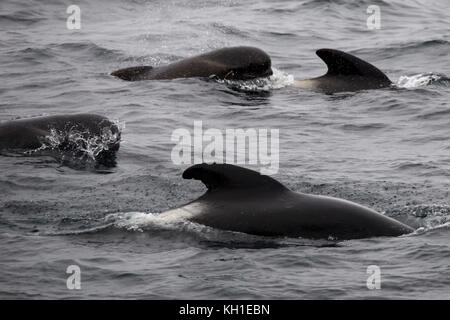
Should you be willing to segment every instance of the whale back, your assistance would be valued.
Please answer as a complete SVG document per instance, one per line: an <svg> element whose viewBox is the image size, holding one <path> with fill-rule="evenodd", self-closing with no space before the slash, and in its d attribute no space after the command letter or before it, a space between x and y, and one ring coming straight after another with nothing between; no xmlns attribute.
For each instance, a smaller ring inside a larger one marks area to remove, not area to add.
<svg viewBox="0 0 450 320"><path fill-rule="evenodd" d="M42 144L40 137L45 136L46 131L36 128L30 128L23 124L0 123L0 153L2 150L21 149L35 149L39 148Z"/></svg>
<svg viewBox="0 0 450 320"><path fill-rule="evenodd" d="M144 80L148 78L153 68L152 66L137 66L135 67L131 67L120 69L111 73L111 75L127 81L133 81Z"/></svg>
<svg viewBox="0 0 450 320"><path fill-rule="evenodd" d="M229 47L216 50L192 57L180 60L170 64L156 67L146 66L129 67L115 71L110 74L124 80L128 81L151 80L164 80L180 78L189 78L193 77L206 78L214 76L220 79L241 80L245 80L268 76L272 75L271 60L267 53L255 47Z"/></svg>
<svg viewBox="0 0 450 320"><path fill-rule="evenodd" d="M276 180L245 168L227 164L197 164L184 171L183 178L200 180L208 187L208 191L197 199L179 208L165 212L164 215L179 215L184 216L191 221L219 229L264 236L280 236L301 237L313 239L327 239L331 237L337 239L348 239L378 236L396 236L407 233L412 232L411 228L397 221L382 215L373 210L346 200L328 197L304 194L291 191Z"/></svg>

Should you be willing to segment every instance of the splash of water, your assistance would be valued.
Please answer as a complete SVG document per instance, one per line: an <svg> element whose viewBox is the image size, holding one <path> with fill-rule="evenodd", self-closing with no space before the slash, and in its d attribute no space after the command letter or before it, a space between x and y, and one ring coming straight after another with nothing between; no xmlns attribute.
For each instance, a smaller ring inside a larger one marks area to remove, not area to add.
<svg viewBox="0 0 450 320"><path fill-rule="evenodd" d="M213 233L217 232L215 229L186 220L184 217L176 215L163 215L156 213L134 212L126 212L124 213L118 213L110 214L105 217L105 221L108 223L112 223L115 227L129 231L143 232L149 230L183 231L188 232L203 234Z"/></svg>
<svg viewBox="0 0 450 320"><path fill-rule="evenodd" d="M121 138L121 133L125 126L124 122L114 121L110 127L103 127L99 135L93 135L88 131L81 131L76 129L72 129L68 131L62 131L52 128L50 129L50 133L43 139L42 144L39 148L26 152L28 154L37 153L41 151L50 151L54 150L63 151L70 151L75 154L81 159L85 158L94 160L103 152L116 148ZM119 130L111 130L114 126Z"/></svg>
<svg viewBox="0 0 450 320"><path fill-rule="evenodd" d="M409 89L426 86L434 84L450 85L450 79L444 75L440 74L427 73L421 74L423 73L409 76L401 76L395 85L400 88L405 88Z"/></svg>
<svg viewBox="0 0 450 320"><path fill-rule="evenodd" d="M286 87L292 85L294 81L293 75L284 72L275 68L272 68L274 74L269 77L249 80L216 80L220 83L223 83L231 87L239 90L256 92L259 91L269 91L274 89L278 89Z"/></svg>
<svg viewBox="0 0 450 320"><path fill-rule="evenodd" d="M405 208L407 212L411 215L424 219L426 229L432 229L442 227L450 224L450 206L433 204L431 205L422 205L410 206Z"/></svg>
<svg viewBox="0 0 450 320"><path fill-rule="evenodd" d="M411 235L418 235L426 233L431 231L450 227L450 206L444 205L433 204L431 205L420 205L406 206L400 210L402 213L415 218L419 218L421 221L421 226L414 231Z"/></svg>

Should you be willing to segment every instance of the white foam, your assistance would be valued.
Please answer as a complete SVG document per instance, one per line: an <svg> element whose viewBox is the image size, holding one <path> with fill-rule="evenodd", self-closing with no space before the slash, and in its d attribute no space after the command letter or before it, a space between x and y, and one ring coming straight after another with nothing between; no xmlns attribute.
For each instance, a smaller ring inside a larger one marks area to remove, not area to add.
<svg viewBox="0 0 450 320"><path fill-rule="evenodd" d="M198 233L212 232L213 228L212 228L188 221L184 215L155 213L135 212L126 212L124 213L117 213L106 216L106 222L111 223L116 227L120 229L124 229L130 231L134 231L143 232L147 230L159 230L180 231L184 231ZM217 233L217 230L213 231Z"/></svg>
<svg viewBox="0 0 450 320"><path fill-rule="evenodd" d="M404 210L407 215L411 215L423 219L423 225L414 231L412 235L427 233L427 232L439 229L448 228L450 227L450 206L444 205L434 204L429 205L425 205L405 206Z"/></svg>
<svg viewBox="0 0 450 320"><path fill-rule="evenodd" d="M67 132L62 132L53 128L50 129L49 135L47 135L42 143L42 146L34 150L27 152L28 153L34 153L39 151L56 149L65 143L70 143L74 145L76 151L80 151L89 158L94 160L101 152L109 150L109 146L118 142L122 131L125 127L125 122L113 121L118 128L118 132L113 132L110 127L104 127L99 136L92 136L87 132L76 130L71 130Z"/></svg>
<svg viewBox="0 0 450 320"><path fill-rule="evenodd" d="M274 74L269 77L250 80L245 81L239 80L218 80L218 82L227 84L231 86L236 87L241 90L250 91L266 91L283 88L292 85L294 81L293 75L284 72L275 68L272 68Z"/></svg>
<svg viewBox="0 0 450 320"><path fill-rule="evenodd" d="M436 74L432 74L428 73L429 74L419 74L408 76L401 76L395 85L400 88L414 88L426 86L434 82L438 81L442 79L442 76Z"/></svg>
<svg viewBox="0 0 450 320"><path fill-rule="evenodd" d="M289 74L275 68L273 68L273 75L269 77L269 82L270 80L273 89L277 89L289 86L293 84L294 82L294 76L291 74Z"/></svg>

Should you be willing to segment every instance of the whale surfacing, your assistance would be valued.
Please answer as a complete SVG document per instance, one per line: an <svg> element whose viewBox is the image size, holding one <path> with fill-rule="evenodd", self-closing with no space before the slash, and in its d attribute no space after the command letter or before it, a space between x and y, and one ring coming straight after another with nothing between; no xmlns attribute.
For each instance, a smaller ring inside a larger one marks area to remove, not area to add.
<svg viewBox="0 0 450 320"><path fill-rule="evenodd" d="M380 236L397 236L412 232L412 228L393 219L380 214L373 210L349 201L330 197L304 194L291 191L275 179L245 168L227 164L199 164L191 167L184 171L183 178L201 180L208 188L206 193L197 199L179 208L162 213L162 215L180 215L191 221L219 229L264 236L278 236L299 237L313 239L327 239L331 238L340 240L375 237Z"/></svg>
<svg viewBox="0 0 450 320"><path fill-rule="evenodd" d="M179 78L188 78L197 77L201 78L216 77L219 79L238 80L246 80L261 77L266 77L272 75L271 60L269 56L259 48L244 47L232 47L219 49L203 54L178 61L168 65L158 67L146 66L129 67L112 72L111 75L127 81L152 80L163 80Z"/></svg>
<svg viewBox="0 0 450 320"><path fill-rule="evenodd" d="M328 70L325 75L315 78L304 80L296 80L293 85L298 87L316 89L329 93L333 93L349 91L354 91L370 89L375 89L389 87L392 83L384 73L371 64L345 52L333 49L320 49L315 52L327 65Z"/></svg>
<svg viewBox="0 0 450 320"><path fill-rule="evenodd" d="M89 141L93 139L107 136L106 143L106 147L108 151L118 151L120 143L120 131L116 124L112 122L105 117L92 114L76 114L74 115L65 115L45 116L7 121L0 123L0 151L26 151L35 150L41 147L45 144L52 144L48 139L52 132L60 137L61 141L56 147L62 150L69 150L73 145L74 141L71 141L70 134L76 134L77 141Z"/></svg>

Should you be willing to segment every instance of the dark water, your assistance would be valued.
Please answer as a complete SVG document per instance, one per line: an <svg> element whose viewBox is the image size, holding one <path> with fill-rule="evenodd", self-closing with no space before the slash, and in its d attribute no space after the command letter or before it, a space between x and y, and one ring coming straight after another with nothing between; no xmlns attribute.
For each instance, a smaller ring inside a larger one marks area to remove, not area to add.
<svg viewBox="0 0 450 320"><path fill-rule="evenodd" d="M449 192L450 188L450 120L449 95L450 3L446 0L424 1L216 1L76 1L81 8L81 30L66 29L66 9L73 1L1 0L0 5L0 61L2 76L0 87L0 121L29 116L90 112L107 116L123 125L122 144L117 156L117 167L103 171L70 167L53 158L10 155L0 156L0 298L271 298L275 299L420 298L450 298ZM280 170L274 177L296 191L340 197L364 204L417 228L414 234L397 238L379 238L335 243L284 238L274 239L220 231L184 221L162 219L156 214L194 199L206 190L200 182L183 180L180 175L186 167L171 163L172 133L177 128L193 129L193 121L202 120L205 128L276 128L280 130ZM276 74L269 80L244 83L220 83L195 79L129 83L110 77L109 72L122 67L145 64L158 65L217 48L236 45L250 45L262 48L271 55ZM294 80L323 74L327 68L313 52L322 47L342 49L369 61L385 72L396 85L387 89L329 95L288 86ZM81 267L81 290L68 290L66 269L70 264ZM366 285L368 265L381 267L381 290L369 290ZM378 5L381 10L381 30L367 30L368 5Z"/></svg>

